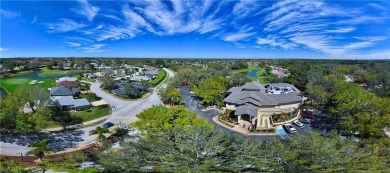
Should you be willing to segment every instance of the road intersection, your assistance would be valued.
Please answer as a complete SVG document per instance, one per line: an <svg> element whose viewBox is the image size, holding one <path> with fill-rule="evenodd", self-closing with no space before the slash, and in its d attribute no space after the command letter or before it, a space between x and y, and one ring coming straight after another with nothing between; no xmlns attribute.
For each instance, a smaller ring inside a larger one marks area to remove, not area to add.
<svg viewBox="0 0 390 173"><path fill-rule="evenodd" d="M157 89L153 89L152 93L148 97L132 101L122 100L100 89L100 83L96 82L91 85L90 90L107 102L110 106L115 107L112 111L111 116L103 123L90 127L75 130L49 134L19 135L5 134L0 136L0 154L11 155L20 155L20 153L25 153L31 149L27 144L40 139L48 139L51 141L48 145L56 151L63 151L82 147L94 143L96 138L96 135L89 136L89 131L94 130L98 126L100 126L105 122L122 123L126 125L138 120L135 115L155 105L158 105L162 103L160 98L157 93ZM163 68L168 73L168 77L172 78L174 75L173 71ZM162 87L167 84L163 84Z"/></svg>

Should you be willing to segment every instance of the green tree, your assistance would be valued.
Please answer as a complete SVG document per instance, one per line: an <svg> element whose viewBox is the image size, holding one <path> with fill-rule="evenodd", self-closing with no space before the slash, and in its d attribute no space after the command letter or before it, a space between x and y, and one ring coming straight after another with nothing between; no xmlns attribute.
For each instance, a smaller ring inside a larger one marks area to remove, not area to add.
<svg viewBox="0 0 390 173"><path fill-rule="evenodd" d="M100 142L103 142L104 141L106 137L105 138L104 133L108 133L110 132L108 128L107 127L103 127L97 126L95 130L91 130L89 133L89 135L93 135L97 134L97 136L96 140Z"/></svg>
<svg viewBox="0 0 390 173"><path fill-rule="evenodd" d="M44 105L49 99L49 92L42 87L38 85L30 85L28 86L24 86L20 88L19 88L14 92L15 96L19 99L19 103L20 101L25 106L31 109L34 114L35 112L37 107L39 107L44 106Z"/></svg>
<svg viewBox="0 0 390 173"><path fill-rule="evenodd" d="M158 106L154 106L151 108L145 110L141 113L136 116L140 119L139 120L131 124L130 123L130 127L135 127L140 131L146 133L146 136L150 137L160 132L169 130L175 127L183 127L192 126L197 127L195 126L205 127L213 130L213 126L203 119L199 117L193 112L188 111L185 107L181 106L177 106L169 108L162 105Z"/></svg>
<svg viewBox="0 0 390 173"><path fill-rule="evenodd" d="M33 142L28 145L29 147L33 147L35 148L31 150L26 153L26 155L28 155L32 154L37 157L41 160L45 154L49 153L53 150L52 149L48 147L49 140L48 139L44 139L36 142Z"/></svg>
<svg viewBox="0 0 390 173"><path fill-rule="evenodd" d="M310 83L309 82L306 86L307 92L309 97L312 99L317 103L322 104L327 103L327 102L330 98L331 97L331 93L327 92L325 88L321 85Z"/></svg>
<svg viewBox="0 0 390 173"><path fill-rule="evenodd" d="M227 87L228 81L227 79L221 76L214 76L204 79L203 79L199 82L199 86L194 90L196 94L202 98L202 104L210 104L217 103L217 102L221 103L223 102L223 98L221 94L226 91Z"/></svg>
<svg viewBox="0 0 390 173"><path fill-rule="evenodd" d="M167 87L165 88L160 89L158 94L161 98L162 102L166 104L179 104L182 100L180 93L180 91L173 86L171 85L167 85Z"/></svg>
<svg viewBox="0 0 390 173"><path fill-rule="evenodd" d="M107 76L104 76L99 79L101 83L101 86L105 89L112 89L113 85L114 87L115 82L111 77Z"/></svg>
<svg viewBox="0 0 390 173"><path fill-rule="evenodd" d="M134 98L138 96L139 95L139 91L132 85L128 84L130 85L127 85L121 88L122 93L128 97L130 97Z"/></svg>
<svg viewBox="0 0 390 173"><path fill-rule="evenodd" d="M337 114L339 116L344 116L345 118L341 123L341 127L346 128L344 129L355 131L359 131L363 137L367 137L371 136L378 137L383 136L383 128L390 126L390 107L387 105L390 101L388 98L381 98L370 92L366 92L362 91L360 87L340 80L336 82L333 88L334 91L333 102L335 106L332 109L333 114Z"/></svg>
<svg viewBox="0 0 390 173"><path fill-rule="evenodd" d="M236 73L236 74L231 75L229 79L229 87L240 86L241 86L247 83L248 82L250 82L250 79L244 74L240 73Z"/></svg>

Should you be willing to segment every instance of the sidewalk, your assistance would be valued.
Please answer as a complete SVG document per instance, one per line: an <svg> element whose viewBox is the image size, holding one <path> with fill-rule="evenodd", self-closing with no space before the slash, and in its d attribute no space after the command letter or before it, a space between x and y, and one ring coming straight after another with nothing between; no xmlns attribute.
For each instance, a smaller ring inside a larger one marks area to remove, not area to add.
<svg viewBox="0 0 390 173"><path fill-rule="evenodd" d="M83 123L67 126L66 129L70 129L86 126L97 123L97 122L106 120L107 119L112 115L106 115L108 116L100 117L100 118L89 121ZM63 129L63 127L57 127L55 128L47 128L42 130L42 131L47 132L55 132L62 131Z"/></svg>

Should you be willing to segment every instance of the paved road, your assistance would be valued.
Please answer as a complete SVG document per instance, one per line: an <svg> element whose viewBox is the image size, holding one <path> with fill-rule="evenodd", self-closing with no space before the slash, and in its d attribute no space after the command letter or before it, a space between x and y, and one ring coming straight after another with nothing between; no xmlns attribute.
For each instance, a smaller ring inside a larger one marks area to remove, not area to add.
<svg viewBox="0 0 390 173"><path fill-rule="evenodd" d="M208 121L214 125L217 130L222 130L227 132L233 135L243 135L243 134L237 132L225 127L218 124L213 121L212 118L220 114L215 110L202 111L203 107L199 105L193 94L190 93L190 90L188 86L182 86L180 90L181 90L181 95L182 97L185 101L185 106L187 109L197 113L197 114L203 118L207 119ZM279 135L272 135L274 136L265 135L261 136L257 135L245 135L246 136L251 139L261 140L265 140L265 141L273 139L273 138L280 139ZM308 126L302 129L296 127L298 133L302 134L306 134L313 129L309 126L311 125L305 125ZM289 134L290 136L294 136L296 134Z"/></svg>
<svg viewBox="0 0 390 173"><path fill-rule="evenodd" d="M39 139L50 139L49 146L56 151L63 151L68 149L75 148L89 144L94 142L96 138L96 135L89 136L89 131L90 131L96 128L96 126L91 126L93 127L89 127L77 130L48 135L44 134L36 135L19 135L15 136L11 135L0 135L0 154L17 155L21 155L19 153L25 153L32 149L26 145L33 141L37 141ZM112 106L115 106L116 108L112 110L112 114L106 121L117 123L121 123L128 124L137 120L135 115L148 108L152 107L153 105L157 105L161 104L161 100L157 93L156 89L153 90L152 94L145 98L134 101L128 101L122 100L109 94L105 92L100 89L100 83L93 83L91 86L91 91L95 93ZM166 70L170 78L174 77L174 73L167 69L163 69Z"/></svg>

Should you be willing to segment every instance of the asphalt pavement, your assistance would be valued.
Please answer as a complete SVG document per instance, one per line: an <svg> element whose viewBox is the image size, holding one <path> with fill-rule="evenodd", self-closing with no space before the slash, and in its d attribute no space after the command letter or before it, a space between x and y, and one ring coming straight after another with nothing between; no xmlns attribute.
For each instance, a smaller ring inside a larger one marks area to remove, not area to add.
<svg viewBox="0 0 390 173"><path fill-rule="evenodd" d="M160 97L157 94L156 88L148 97L132 101L123 100L112 95L100 89L100 83L96 82L91 84L91 91L93 92L104 100L111 106L116 106L112 110L112 115L104 122L98 125L81 129L70 131L56 133L46 134L20 135L4 134L0 135L0 153L10 155L20 155L20 152L24 154L33 148L28 147L28 144L35 141L43 139L50 139L49 146L55 151L63 151L80 147L93 143L96 139L96 135L89 136L89 132L99 126L107 122L129 124L137 120L136 115L144 110L156 105L162 104ZM173 72L164 68L164 69L168 74L170 79L174 76Z"/></svg>
<svg viewBox="0 0 390 173"><path fill-rule="evenodd" d="M211 124L213 124L216 130L220 130L225 131L231 134L232 135L244 135L244 134L239 133L229 128L227 128L218 124L212 120L212 118L219 115L220 114L218 111L214 110L203 111L204 107L199 105L198 101L195 96L191 92L189 87L187 86L181 86L180 90L181 92L181 96L184 100L185 104L184 105L187 109L196 113L203 118L208 120ZM273 139L281 139L279 135L245 135L245 136L251 139L258 140L262 140L267 141ZM302 134L304 135L309 133L312 129L311 124L305 124L305 127L303 128L302 129L294 125L293 125L297 130L297 134ZM295 134L287 134L291 136L297 135Z"/></svg>

